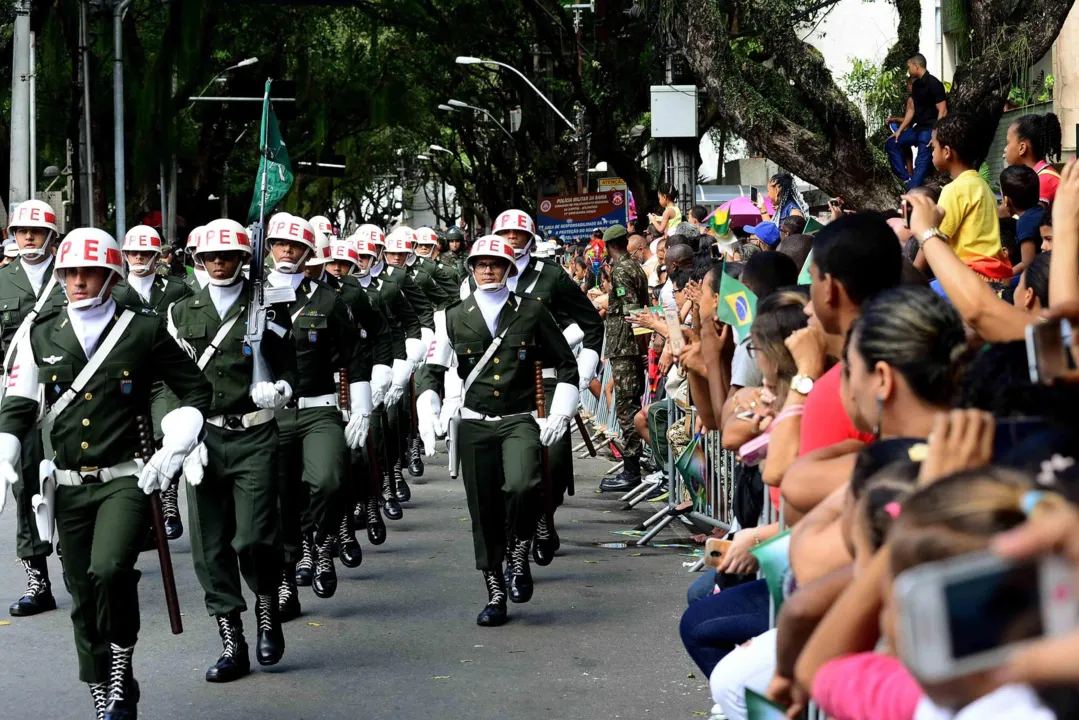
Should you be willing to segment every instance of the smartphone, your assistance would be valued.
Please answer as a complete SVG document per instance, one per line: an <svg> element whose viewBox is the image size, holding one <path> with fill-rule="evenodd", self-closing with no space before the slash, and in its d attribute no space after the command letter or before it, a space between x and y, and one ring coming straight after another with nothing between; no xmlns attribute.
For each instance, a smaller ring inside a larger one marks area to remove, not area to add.
<svg viewBox="0 0 1079 720"><path fill-rule="evenodd" d="M1031 382L1039 384L1050 384L1069 369L1067 350L1071 343L1072 328L1067 320L1056 319L1045 322L1028 325L1026 329L1026 345L1029 371Z"/></svg>
<svg viewBox="0 0 1079 720"><path fill-rule="evenodd" d="M681 323L677 308L671 307L664 307L663 312L668 331L668 340L670 344L672 352L680 352L685 344Z"/></svg>
<svg viewBox="0 0 1079 720"><path fill-rule="evenodd" d="M752 410L748 410L736 414L735 417L740 420L746 421L750 421L755 418L755 414Z"/></svg>
<svg viewBox="0 0 1079 720"><path fill-rule="evenodd" d="M708 247L711 261L720 261L722 258L722 251L718 243L714 243Z"/></svg>
<svg viewBox="0 0 1079 720"><path fill-rule="evenodd" d="M758 202L758 191L756 187L751 187L751 193L750 198L752 203L755 204Z"/></svg>
<svg viewBox="0 0 1079 720"><path fill-rule="evenodd" d="M705 566L714 568L718 567L724 555L729 549L733 541L725 539L715 538L710 538L706 540L704 552L704 558Z"/></svg>
<svg viewBox="0 0 1079 720"><path fill-rule="evenodd" d="M911 215L911 207L909 202L904 198L901 202L901 210L903 225L905 229L910 229Z"/></svg>
<svg viewBox="0 0 1079 720"><path fill-rule="evenodd" d="M744 466L753 467L759 465L767 456L769 442L771 434L766 432L743 444L739 449L737 454Z"/></svg>
<svg viewBox="0 0 1079 720"><path fill-rule="evenodd" d="M1057 556L1044 557L1032 562L1012 563L985 551L921 565L903 572L896 577L893 590L899 613L897 631L900 656L905 664L920 681L939 682L1002 666L1017 648L1043 637L1056 637L1071 631L1079 624L1079 604L1076 597L1076 577L1071 564Z"/></svg>

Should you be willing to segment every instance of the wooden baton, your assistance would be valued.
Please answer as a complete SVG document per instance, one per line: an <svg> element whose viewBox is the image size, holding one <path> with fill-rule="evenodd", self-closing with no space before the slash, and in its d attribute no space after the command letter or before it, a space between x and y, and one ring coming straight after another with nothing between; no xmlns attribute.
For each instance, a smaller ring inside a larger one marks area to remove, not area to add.
<svg viewBox="0 0 1079 720"><path fill-rule="evenodd" d="M587 449L591 457L596 457L597 452L595 447L579 412L575 414L574 418L578 429L581 434Z"/></svg>
<svg viewBox="0 0 1079 720"><path fill-rule="evenodd" d="M155 537L166 602L172 633L176 635L183 633L183 627L168 540L166 533L162 503L159 492L155 492L150 495L151 518ZM149 416L141 415L136 418L142 457L145 464L149 463L155 452L151 422Z"/></svg>
<svg viewBox="0 0 1079 720"><path fill-rule="evenodd" d="M549 531L554 533L553 508L553 493L550 466L549 448L542 445L542 468L541 489L544 511ZM538 360L535 364L535 394L537 415L538 419L546 419L545 398L543 383L543 363Z"/></svg>

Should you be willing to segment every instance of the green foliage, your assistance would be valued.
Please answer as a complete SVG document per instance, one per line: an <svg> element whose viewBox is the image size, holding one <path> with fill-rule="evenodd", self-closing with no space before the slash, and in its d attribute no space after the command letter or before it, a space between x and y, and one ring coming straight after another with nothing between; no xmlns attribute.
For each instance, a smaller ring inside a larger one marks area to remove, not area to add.
<svg viewBox="0 0 1079 720"><path fill-rule="evenodd" d="M862 113L868 128L873 132L885 125L888 117L903 117L907 95L906 80L906 73L895 69L885 69L867 60L852 58L851 70L841 78L841 82Z"/></svg>

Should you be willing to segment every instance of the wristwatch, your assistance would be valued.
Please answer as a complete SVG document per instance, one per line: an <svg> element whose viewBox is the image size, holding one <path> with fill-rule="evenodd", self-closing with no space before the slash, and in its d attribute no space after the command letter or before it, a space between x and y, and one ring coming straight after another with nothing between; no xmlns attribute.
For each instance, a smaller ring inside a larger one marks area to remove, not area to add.
<svg viewBox="0 0 1079 720"><path fill-rule="evenodd" d="M806 375L797 375L792 378L791 387L794 391L804 396L808 396L814 386L814 380L810 377Z"/></svg>
<svg viewBox="0 0 1079 720"><path fill-rule="evenodd" d="M923 245L926 241L932 237L938 237L943 241L947 242L947 237L940 231L939 227L932 227L922 233L918 240L919 246Z"/></svg>

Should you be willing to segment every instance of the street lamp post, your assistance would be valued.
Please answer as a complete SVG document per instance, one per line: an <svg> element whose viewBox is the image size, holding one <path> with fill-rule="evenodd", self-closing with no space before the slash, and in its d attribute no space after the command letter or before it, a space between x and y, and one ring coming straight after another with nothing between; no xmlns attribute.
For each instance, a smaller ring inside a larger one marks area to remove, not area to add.
<svg viewBox="0 0 1079 720"><path fill-rule="evenodd" d="M583 121L583 114L579 108L577 114L578 124L574 125L523 73L508 64L497 61L467 56L458 56L455 61L457 64L470 65L474 64L501 67L511 71L523 80L556 114L571 130L578 145L579 156L576 163L577 173L577 188L579 193L583 192L584 180L584 171L586 166L585 155Z"/></svg>
<svg viewBox="0 0 1079 720"><path fill-rule="evenodd" d="M461 101L452 99L448 101L448 105L452 108L467 108L483 114L494 122L505 135L513 142L513 137L509 132L491 113L484 109L479 107L470 105Z"/></svg>

